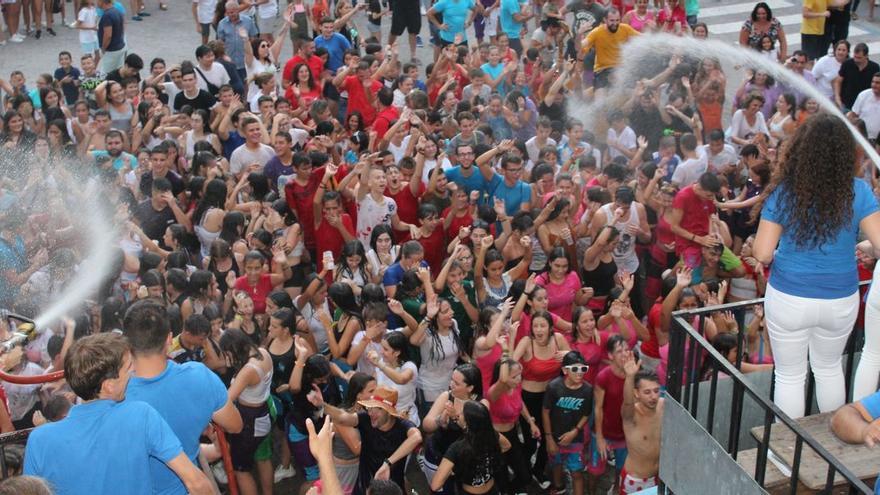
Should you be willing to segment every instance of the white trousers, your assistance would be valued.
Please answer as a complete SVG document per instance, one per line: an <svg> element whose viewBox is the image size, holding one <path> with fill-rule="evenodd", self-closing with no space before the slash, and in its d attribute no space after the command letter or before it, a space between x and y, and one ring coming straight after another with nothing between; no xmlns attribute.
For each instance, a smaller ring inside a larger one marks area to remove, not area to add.
<svg viewBox="0 0 880 495"><path fill-rule="evenodd" d="M880 377L880 267L880 262L875 269L872 284L867 297L865 311L865 341L860 360L854 379L853 401L858 401L877 391L878 387L878 377Z"/></svg>
<svg viewBox="0 0 880 495"><path fill-rule="evenodd" d="M842 353L857 316L859 304L858 292L840 299L815 299L794 296L780 292L768 284L765 300L765 320L772 346L775 364L775 388L774 401L789 417L798 418L805 415L805 388L808 364L814 375L816 386L816 399L821 412L831 411L845 404L845 382L842 367Z"/></svg>

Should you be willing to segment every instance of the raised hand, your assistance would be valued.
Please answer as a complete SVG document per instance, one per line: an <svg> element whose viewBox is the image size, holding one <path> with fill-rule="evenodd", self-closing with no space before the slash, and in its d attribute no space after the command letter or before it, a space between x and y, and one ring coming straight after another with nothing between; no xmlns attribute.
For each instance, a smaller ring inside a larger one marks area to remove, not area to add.
<svg viewBox="0 0 880 495"><path fill-rule="evenodd" d="M624 365L624 370L627 376L635 376L640 368L640 361L635 358L634 354L630 351L628 351Z"/></svg>
<svg viewBox="0 0 880 495"><path fill-rule="evenodd" d="M682 267L676 276L676 285L682 288L690 286L692 279L692 269L686 267Z"/></svg>

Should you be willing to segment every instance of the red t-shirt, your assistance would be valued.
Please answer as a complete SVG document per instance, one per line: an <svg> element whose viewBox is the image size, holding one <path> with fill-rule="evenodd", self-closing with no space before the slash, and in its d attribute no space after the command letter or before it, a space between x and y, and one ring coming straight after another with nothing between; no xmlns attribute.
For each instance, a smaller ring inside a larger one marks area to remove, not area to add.
<svg viewBox="0 0 880 495"><path fill-rule="evenodd" d="M661 324L662 298L655 302L649 311L647 318L647 328L651 336L650 340L642 342L641 348L641 352L645 355L656 359L660 359L659 347L657 338L657 334L660 330Z"/></svg>
<svg viewBox="0 0 880 495"><path fill-rule="evenodd" d="M442 267L446 252L445 237L442 229L439 225L434 230L429 237L421 237L417 240L422 246L424 250L424 259L428 264L433 273L439 273Z"/></svg>
<svg viewBox="0 0 880 495"><path fill-rule="evenodd" d="M602 388L604 392L602 433L606 440L625 440L625 436L623 428L621 411L625 381L625 377L619 377L613 373L613 368L609 366L600 371L596 378L595 386Z"/></svg>
<svg viewBox="0 0 880 495"><path fill-rule="evenodd" d="M459 234L460 230L465 227L470 227L473 223L473 218L472 214L473 210L473 206L468 206L468 210L467 213L461 216L455 216L455 215L450 206L443 210L442 217L445 219L448 215L453 215L453 217L446 232L447 238L452 239Z"/></svg>
<svg viewBox="0 0 880 495"><path fill-rule="evenodd" d="M397 108L393 106L388 106L378 113L372 127L374 131L376 131L378 139L382 139L385 135L392 124L394 122L399 118L400 114Z"/></svg>
<svg viewBox="0 0 880 495"><path fill-rule="evenodd" d="M374 106L370 104L364 89L364 85L357 76L353 75L345 78L339 89L348 91L349 96L347 110L347 116L356 111L360 112L363 118L363 122L365 127L371 126L376 117L377 112ZM374 94L378 92L382 87L382 83L375 81L371 81L371 89Z"/></svg>
<svg viewBox="0 0 880 495"><path fill-rule="evenodd" d="M332 251L335 260L340 260L343 246L345 241L339 230L331 225L323 219L315 232L316 238L317 270L321 272L323 264L323 253L326 251ZM341 213L341 219L343 224L347 231L354 237L355 235L355 229L351 217L345 213Z"/></svg>
<svg viewBox="0 0 880 495"><path fill-rule="evenodd" d="M709 232L711 214L715 213L716 209L713 201L701 199L694 191L694 184L684 188L677 193L673 201L672 207L683 211L680 227L697 236L706 236ZM695 247L699 248L701 246L688 238L684 238L676 235L675 243L676 254L680 255L684 252L686 248Z"/></svg>
<svg viewBox="0 0 880 495"><path fill-rule="evenodd" d="M397 215L402 222L418 225L418 214L419 200L425 189L424 184L420 185L418 198L413 195L408 183L404 183L403 187L396 193L392 194L389 188L384 191L384 195L393 199L397 205Z"/></svg>
<svg viewBox="0 0 880 495"><path fill-rule="evenodd" d="M320 82L324 66L323 60L319 57L312 54L308 60L306 60L298 54L289 59L285 64L282 76L284 81L293 82L293 70L297 65L305 63L309 67L316 82Z"/></svg>
<svg viewBox="0 0 880 495"><path fill-rule="evenodd" d="M266 298L273 288L271 281L271 276L263 272L256 286L251 287L248 283L246 275L237 278L234 285L234 289L247 292L250 296L254 305L254 314L261 314L265 313L266 307Z"/></svg>
<svg viewBox="0 0 880 495"><path fill-rule="evenodd" d="M600 331L600 343L592 342L587 343L574 341L571 334L566 336L572 350L580 352L589 368L587 372L584 376L584 380L593 385L600 371L607 366L603 361L607 359L607 353L605 348L609 335Z"/></svg>
<svg viewBox="0 0 880 495"><path fill-rule="evenodd" d="M308 248L315 248L314 209L313 202L314 196L323 177L324 173L324 167L320 167L316 169L313 169L306 185L304 186L299 184L294 180L289 180L285 186L285 196L288 205L295 213L300 223L303 233L305 246Z"/></svg>
<svg viewBox="0 0 880 495"><path fill-rule="evenodd" d="M314 89L305 92L301 91L298 97L293 90L294 86L292 85L285 90L285 98L290 102L292 111L303 107L308 111L315 100L321 98L322 94L320 86L316 86ZM306 115L301 120L304 122L308 122L311 118Z"/></svg>

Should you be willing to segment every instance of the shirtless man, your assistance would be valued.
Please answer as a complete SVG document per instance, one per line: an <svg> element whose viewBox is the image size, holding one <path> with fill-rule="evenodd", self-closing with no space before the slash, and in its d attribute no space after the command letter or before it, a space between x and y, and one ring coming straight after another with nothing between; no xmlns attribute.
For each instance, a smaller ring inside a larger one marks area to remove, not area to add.
<svg viewBox="0 0 880 495"><path fill-rule="evenodd" d="M652 372L640 371L640 364L630 352L624 366L626 376L624 390L631 390L633 393L624 393L624 400L621 412L628 451L628 455L620 474L619 486L621 495L638 492L657 485L658 481L662 416L664 408L664 399L660 398L660 387L658 377Z"/></svg>

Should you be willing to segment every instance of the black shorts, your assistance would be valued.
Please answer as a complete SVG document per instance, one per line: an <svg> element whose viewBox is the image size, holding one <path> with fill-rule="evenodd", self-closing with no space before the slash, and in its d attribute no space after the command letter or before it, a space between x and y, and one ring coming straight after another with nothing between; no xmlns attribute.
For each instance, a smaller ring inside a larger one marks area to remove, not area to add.
<svg viewBox="0 0 880 495"><path fill-rule="evenodd" d="M254 465L254 456L260 444L268 434L271 423L268 406L265 402L262 406L253 407L236 404L243 421L243 427L240 433L228 435L233 468L235 471L244 472L250 471Z"/></svg>
<svg viewBox="0 0 880 495"><path fill-rule="evenodd" d="M827 54L830 42L829 37L825 34L820 35L808 34L801 34L801 49L806 53L808 60L816 60Z"/></svg>
<svg viewBox="0 0 880 495"><path fill-rule="evenodd" d="M418 0L397 0L394 5L391 23L390 34L397 36L402 35L405 30L414 35L419 34L421 29L421 20L420 5Z"/></svg>
<svg viewBox="0 0 880 495"><path fill-rule="evenodd" d="M594 74L594 88L597 89L609 87L611 83L611 77L614 71L614 68L608 68Z"/></svg>

